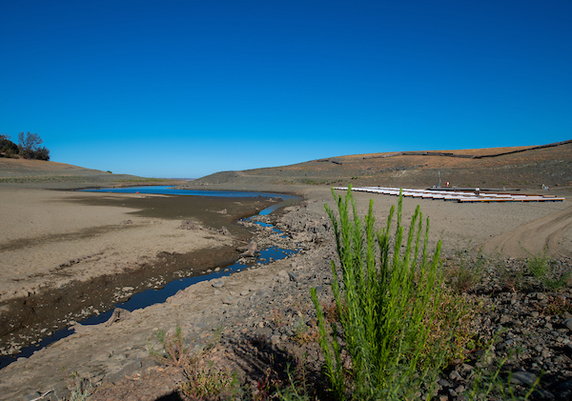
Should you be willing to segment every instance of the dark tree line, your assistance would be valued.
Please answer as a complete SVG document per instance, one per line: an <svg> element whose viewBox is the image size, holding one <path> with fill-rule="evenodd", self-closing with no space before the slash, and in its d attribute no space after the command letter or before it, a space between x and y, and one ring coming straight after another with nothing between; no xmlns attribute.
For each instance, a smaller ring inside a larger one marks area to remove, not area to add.
<svg viewBox="0 0 572 401"><path fill-rule="evenodd" d="M0 134L0 157L22 158L29 159L44 160L46 161L50 159L49 151L45 146L41 146L44 142L38 134L28 132L28 133L21 132L18 136L18 144L16 144L9 139L8 135Z"/></svg>

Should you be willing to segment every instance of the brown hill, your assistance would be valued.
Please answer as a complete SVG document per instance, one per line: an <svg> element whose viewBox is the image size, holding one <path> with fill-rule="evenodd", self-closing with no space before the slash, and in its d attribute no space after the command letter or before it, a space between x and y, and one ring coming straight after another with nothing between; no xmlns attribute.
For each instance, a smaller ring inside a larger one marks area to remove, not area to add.
<svg viewBox="0 0 572 401"><path fill-rule="evenodd" d="M249 185L255 183L267 185L276 184L323 184L332 185L341 184L395 186L408 187L426 187L438 184L440 178L443 185L448 181L451 186L464 187L496 187L537 188L543 184L551 186L567 186L572 184L572 140L537 146L436 151L400 152L362 154L320 159L292 165L241 171L221 172L197 180L192 184L226 184Z"/></svg>
<svg viewBox="0 0 572 401"><path fill-rule="evenodd" d="M85 168L73 165L48 161L5 158L0 158L0 185L21 185L30 187L47 188L74 188L98 186L113 186L136 185L150 183L163 183L164 180L145 178L124 174L113 174L109 172Z"/></svg>

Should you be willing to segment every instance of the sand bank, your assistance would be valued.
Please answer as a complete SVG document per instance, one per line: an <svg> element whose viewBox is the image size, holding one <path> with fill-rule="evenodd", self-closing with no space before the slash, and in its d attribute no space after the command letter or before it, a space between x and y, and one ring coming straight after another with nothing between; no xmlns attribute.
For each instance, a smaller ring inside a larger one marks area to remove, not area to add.
<svg viewBox="0 0 572 401"><path fill-rule="evenodd" d="M248 231L235 223L238 218L253 214L270 204L269 200L260 199L169 196L126 194L85 193L13 188L0 188L0 253L0 348L4 354L27 341L38 340L44 331L62 327L66 320L84 317L119 300L123 300L142 287L158 285L175 277L198 274L210 268L231 263L238 257L237 246L243 245L250 235Z"/></svg>

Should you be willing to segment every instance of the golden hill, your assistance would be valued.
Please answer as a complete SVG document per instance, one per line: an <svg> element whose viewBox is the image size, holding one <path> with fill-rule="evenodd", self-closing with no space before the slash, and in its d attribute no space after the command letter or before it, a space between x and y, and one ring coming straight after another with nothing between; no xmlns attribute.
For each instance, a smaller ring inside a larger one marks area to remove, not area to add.
<svg viewBox="0 0 572 401"><path fill-rule="evenodd" d="M551 186L566 186L572 184L572 140L550 144L535 146L435 151L419 151L376 153L333 157L284 166L231 172L220 172L197 180L194 184L251 184L256 182L262 184L324 184L331 185L344 184L413 187L428 187L438 184L440 178L442 184L449 182L451 186L464 187L497 187L537 188L543 184Z"/></svg>

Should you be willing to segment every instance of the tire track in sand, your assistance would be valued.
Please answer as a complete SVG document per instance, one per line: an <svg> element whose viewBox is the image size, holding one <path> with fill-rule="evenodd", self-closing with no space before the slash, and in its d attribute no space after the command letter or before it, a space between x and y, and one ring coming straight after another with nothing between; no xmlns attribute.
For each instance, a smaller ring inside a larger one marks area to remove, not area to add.
<svg viewBox="0 0 572 401"><path fill-rule="evenodd" d="M482 250L487 253L499 253L507 256L516 257L528 257L534 255L539 255L545 252L550 256L572 256L572 204L563 210L556 212L522 225L511 231L496 236L485 242Z"/></svg>

